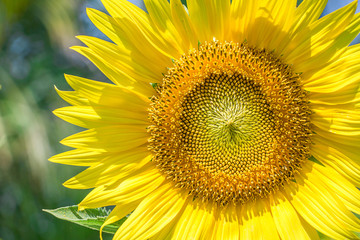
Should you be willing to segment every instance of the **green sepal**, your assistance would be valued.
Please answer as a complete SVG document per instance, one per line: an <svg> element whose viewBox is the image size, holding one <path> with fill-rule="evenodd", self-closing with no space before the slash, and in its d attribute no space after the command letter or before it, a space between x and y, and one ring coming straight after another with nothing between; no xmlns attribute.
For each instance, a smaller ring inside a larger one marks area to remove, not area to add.
<svg viewBox="0 0 360 240"><path fill-rule="evenodd" d="M104 222L111 211L104 208L88 209L83 210L78 212L78 206L74 205L75 206L70 206L53 209L43 209L43 211L47 212L60 219L74 223L95 230L99 231ZM127 216L114 223L108 225L104 227L102 231L110 234L114 234L127 218Z"/></svg>

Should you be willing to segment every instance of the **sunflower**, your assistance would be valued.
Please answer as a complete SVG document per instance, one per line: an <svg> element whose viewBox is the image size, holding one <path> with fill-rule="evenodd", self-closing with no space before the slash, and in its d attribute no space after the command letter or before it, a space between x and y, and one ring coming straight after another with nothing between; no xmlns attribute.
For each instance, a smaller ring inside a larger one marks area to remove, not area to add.
<svg viewBox="0 0 360 240"><path fill-rule="evenodd" d="M360 44L348 46L360 31L360 15L355 13L356 1L319 19L327 0L304 0L298 7L296 0L283 1L271 0L187 0L187 7L183 6L180 0L145 0L147 13L125 0L102 0L110 15L88 8L88 17L112 42L86 36L77 37L86 45L72 48L94 63L113 83L107 83L66 75L66 80L74 91L58 91L59 95L71 105L53 111L57 116L86 130L65 138L61 143L74 149L51 158L52 162L89 167L63 184L67 187L77 189L93 189L79 204L79 210L108 206L115 206L103 226L116 222L131 213L114 235L115 239L319 239L318 232L335 239L355 239L360 231L360 222L354 214L360 214L360 133Z"/></svg>

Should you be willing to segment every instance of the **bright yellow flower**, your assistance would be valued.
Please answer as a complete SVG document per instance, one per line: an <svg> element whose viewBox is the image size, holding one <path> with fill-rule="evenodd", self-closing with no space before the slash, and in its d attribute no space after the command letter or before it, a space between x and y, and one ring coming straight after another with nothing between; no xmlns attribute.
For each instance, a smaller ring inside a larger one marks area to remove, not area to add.
<svg viewBox="0 0 360 240"><path fill-rule="evenodd" d="M51 161L70 165L89 166L86 170L64 183L66 187L78 189L94 188L79 205L80 209L116 205L105 224L110 224L132 213L116 233L113 239L319 239L317 231L335 239L354 239L360 230L360 222L353 213L360 214L360 193L356 187L360 187L360 45L347 46L360 31L360 15L354 15L357 1L319 19L321 13L326 4L325 0L305 0L296 8L296 0L281 1L275 0L187 0L187 9L177 0L144 0L148 14L125 0L102 0L111 16L92 9L87 10L90 19L113 43L87 36L78 37L88 46L72 48L91 60L114 84L109 84L73 76L65 76L74 91L57 91L71 106L55 110L55 114L67 122L89 129L64 139L61 143L76 149L54 156Z"/></svg>

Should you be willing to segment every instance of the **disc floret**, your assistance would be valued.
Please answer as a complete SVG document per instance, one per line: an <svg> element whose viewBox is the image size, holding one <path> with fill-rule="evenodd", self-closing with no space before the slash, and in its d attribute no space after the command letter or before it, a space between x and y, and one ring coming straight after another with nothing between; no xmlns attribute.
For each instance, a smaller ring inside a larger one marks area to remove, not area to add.
<svg viewBox="0 0 360 240"><path fill-rule="evenodd" d="M187 189L189 193L206 201L211 199L220 205L226 205L230 203L241 204L257 198L261 198L278 189L286 182L293 178L295 172L301 168L301 164L310 157L310 112L305 91L300 84L300 76L292 71L290 67L265 50L259 50L243 44L213 42L201 45L198 50L194 49L176 61L165 77L162 85L157 88L158 92L149 111L149 117L153 124L149 128L151 135L149 145L159 169L179 187Z"/></svg>

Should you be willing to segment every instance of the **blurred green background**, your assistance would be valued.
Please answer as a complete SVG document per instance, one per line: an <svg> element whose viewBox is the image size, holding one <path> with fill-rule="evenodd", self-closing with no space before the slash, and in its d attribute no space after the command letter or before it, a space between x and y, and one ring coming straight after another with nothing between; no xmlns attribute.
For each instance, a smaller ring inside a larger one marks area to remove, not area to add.
<svg viewBox="0 0 360 240"><path fill-rule="evenodd" d="M75 35L87 34L103 37L88 20L85 11L86 7L103 8L99 1L41 0L0 0L0 82L1 86L0 95L0 236L3 240L34 239L99 239L99 233L55 218L41 210L76 204L85 196L87 191L76 191L64 188L62 183L83 169L50 163L46 160L51 156L69 149L58 143L61 139L80 130L54 116L50 111L68 105L58 97L54 89L54 85L63 90L70 89L65 82L63 74L67 73L101 80L105 79L89 61L69 49L69 47L80 43L75 39Z"/></svg>
<svg viewBox="0 0 360 240"><path fill-rule="evenodd" d="M80 130L55 117L50 111L68 105L58 97L54 89L54 85L63 90L70 90L65 81L62 74L66 73L99 80L106 81L105 77L87 60L69 49L70 46L81 44L75 39L76 35L90 35L107 39L89 21L85 13L86 6L104 10L99 0L0 0L0 165L0 239L6 240L71 239L99 239L98 232L84 228L74 224L57 219L41 210L76 204L86 195L87 191L65 189L62 185L63 182L83 169L55 164L47 161L50 156L68 150L57 142L61 139ZM351 1L346 0L342 1L332 0L324 13L325 14ZM143 1L133 0L137 4L143 8Z"/></svg>

